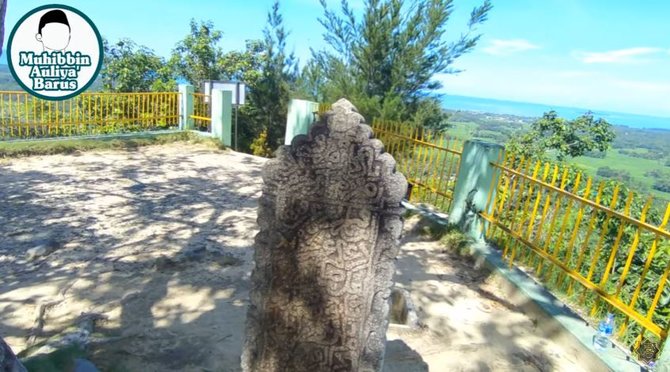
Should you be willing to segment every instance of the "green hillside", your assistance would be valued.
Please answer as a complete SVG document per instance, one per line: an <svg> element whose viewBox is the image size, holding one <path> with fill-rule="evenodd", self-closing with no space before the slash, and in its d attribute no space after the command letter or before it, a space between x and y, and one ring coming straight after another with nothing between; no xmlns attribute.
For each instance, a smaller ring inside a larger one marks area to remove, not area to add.
<svg viewBox="0 0 670 372"><path fill-rule="evenodd" d="M604 154L592 154L571 160L583 169L586 173L597 178L604 179L610 178L619 180L627 184L642 194L652 194L657 198L666 201L670 200L670 193L655 189L654 185L664 181L670 182L670 130L658 129L640 129L623 126L615 126L616 136L611 149ZM451 126L447 131L448 135L463 140L473 138L503 144L517 132L525 128L534 119L507 115L497 115L472 112L454 111L450 119Z"/></svg>
<svg viewBox="0 0 670 372"><path fill-rule="evenodd" d="M11 74L7 65L0 64L0 90L4 91L11 90L21 90L20 86L16 82Z"/></svg>

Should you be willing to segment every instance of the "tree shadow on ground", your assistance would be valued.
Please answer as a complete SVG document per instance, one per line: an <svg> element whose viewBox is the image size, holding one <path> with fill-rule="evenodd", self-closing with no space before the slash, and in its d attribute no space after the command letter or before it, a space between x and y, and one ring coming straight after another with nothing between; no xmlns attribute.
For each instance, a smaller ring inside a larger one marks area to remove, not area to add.
<svg viewBox="0 0 670 372"><path fill-rule="evenodd" d="M576 363L577 351L571 349L552 351L552 347L560 342L562 329L555 321L540 325L536 314L527 312L527 299L520 302L513 300L497 287L498 279L485 268L476 268L475 261L472 257L462 255L440 243L438 238L427 237L415 228L418 217L412 217L409 221L397 261L395 281L400 286L410 291L415 305L418 309L420 319L426 328L410 337L409 346L424 345L423 349L435 354L455 352L465 360L464 364L450 364L451 369L466 366L474 370L494 370L507 367L522 370L551 371L563 366L557 363ZM435 357L426 360L435 362Z"/></svg>
<svg viewBox="0 0 670 372"><path fill-rule="evenodd" d="M0 335L23 350L34 333L38 342L66 330L81 313L99 313L108 319L96 322L91 358L104 371L140 370L145 371L239 371L251 267L252 239L256 232L256 207L260 189L260 159L237 154L216 152L198 147L183 146L176 150L143 147L131 152L69 155L43 159L22 159L28 163L0 166L0 315ZM404 250L399 257L396 280L405 286L422 281L429 284L410 290L421 307L428 303L452 305L463 299L464 290L476 292L495 311L521 312L520 308L487 287L488 273L472 270L472 263L444 252L420 249ZM434 319L429 326L438 350L456 350L477 370L493 369L484 355L493 353L519 366L548 371L557 367L541 346L529 347L522 342L532 327L527 319L503 324L493 321L472 323L459 339L453 334L460 331L447 319ZM389 341L388 355L407 355L424 365L422 350L404 339ZM33 260L26 259L27 250L44 244L51 253ZM429 287L435 282L459 284L440 292ZM446 258L454 266L449 270L433 270ZM485 340L504 339L506 344L500 349ZM543 329L545 339L550 340L560 331ZM43 307L42 326L33 320ZM418 243L422 240L410 235L405 243ZM386 363L386 371L395 366Z"/></svg>
<svg viewBox="0 0 670 372"><path fill-rule="evenodd" d="M238 370L251 265L251 240L256 231L256 201L260 188L260 159L228 152L224 154L199 147L184 146L177 151L143 148L123 153L88 154L41 160L25 159L39 170L28 170L22 165L7 165L0 168L0 258L3 263L0 275L0 335L23 350L34 333L38 342L66 330L81 313L99 313L108 319L96 322L94 341L91 345L92 360L104 370L192 370ZM26 256L28 249L47 244L48 254L30 261ZM32 321L43 307L40 328ZM245 166L230 166L243 161Z"/></svg>

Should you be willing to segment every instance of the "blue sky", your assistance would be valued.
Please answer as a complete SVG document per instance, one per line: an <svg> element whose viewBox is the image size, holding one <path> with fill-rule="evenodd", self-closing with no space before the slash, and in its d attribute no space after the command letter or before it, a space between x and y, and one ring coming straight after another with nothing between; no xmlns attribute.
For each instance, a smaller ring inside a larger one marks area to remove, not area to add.
<svg viewBox="0 0 670 372"><path fill-rule="evenodd" d="M478 29L484 34L476 51L459 59L454 66L464 71L459 74L438 76L444 83L443 93L549 104L670 117L670 20L670 0L648 0L638 3L620 0L493 0L494 6L487 23ZM160 55L168 56L175 43L187 33L189 19L211 19L224 34L221 45L225 50L242 49L246 39L260 38L272 0L194 0L190 1L156 0L116 0L112 1L62 0L59 2L79 8L94 21L103 35L113 41L125 36L152 48ZM320 48L324 46L322 26L316 20L323 13L317 0L285 0L281 2L286 25L291 32L289 46L303 62L309 57L309 47ZM465 29L468 12L481 1L455 0L455 12L447 28L452 39ZM9 0L6 21L6 35L24 13L35 7L53 2L30 0ZM362 9L362 0L351 0L353 8ZM336 7L340 0L328 0Z"/></svg>

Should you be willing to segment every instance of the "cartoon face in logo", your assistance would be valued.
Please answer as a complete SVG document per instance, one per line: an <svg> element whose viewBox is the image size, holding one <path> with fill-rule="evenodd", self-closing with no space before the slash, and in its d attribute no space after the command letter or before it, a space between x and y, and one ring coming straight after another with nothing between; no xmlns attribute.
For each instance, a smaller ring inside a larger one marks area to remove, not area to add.
<svg viewBox="0 0 670 372"><path fill-rule="evenodd" d="M52 100L64 100L75 96L86 90L95 80L101 68L103 57L102 39L99 32L91 20L79 10L66 5L52 4L35 8L19 19L9 36L7 46L7 59L10 71L17 82L24 90L38 98Z"/></svg>
<svg viewBox="0 0 670 372"><path fill-rule="evenodd" d="M39 29L35 39L43 44L44 50L52 50L57 51L64 50L69 44L71 36L71 29L66 14L61 10L51 10L43 15L40 19L39 24Z"/></svg>

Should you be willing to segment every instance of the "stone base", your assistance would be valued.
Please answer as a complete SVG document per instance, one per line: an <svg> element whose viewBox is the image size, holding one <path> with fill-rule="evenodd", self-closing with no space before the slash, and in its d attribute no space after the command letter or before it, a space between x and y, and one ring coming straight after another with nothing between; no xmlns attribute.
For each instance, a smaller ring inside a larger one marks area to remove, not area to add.
<svg viewBox="0 0 670 372"><path fill-rule="evenodd" d="M390 324L395 326L400 325L406 326L412 329L416 329L419 328L419 322L417 312L410 295L408 291L402 288L397 287L392 289L391 296L390 295L391 306L389 316Z"/></svg>

